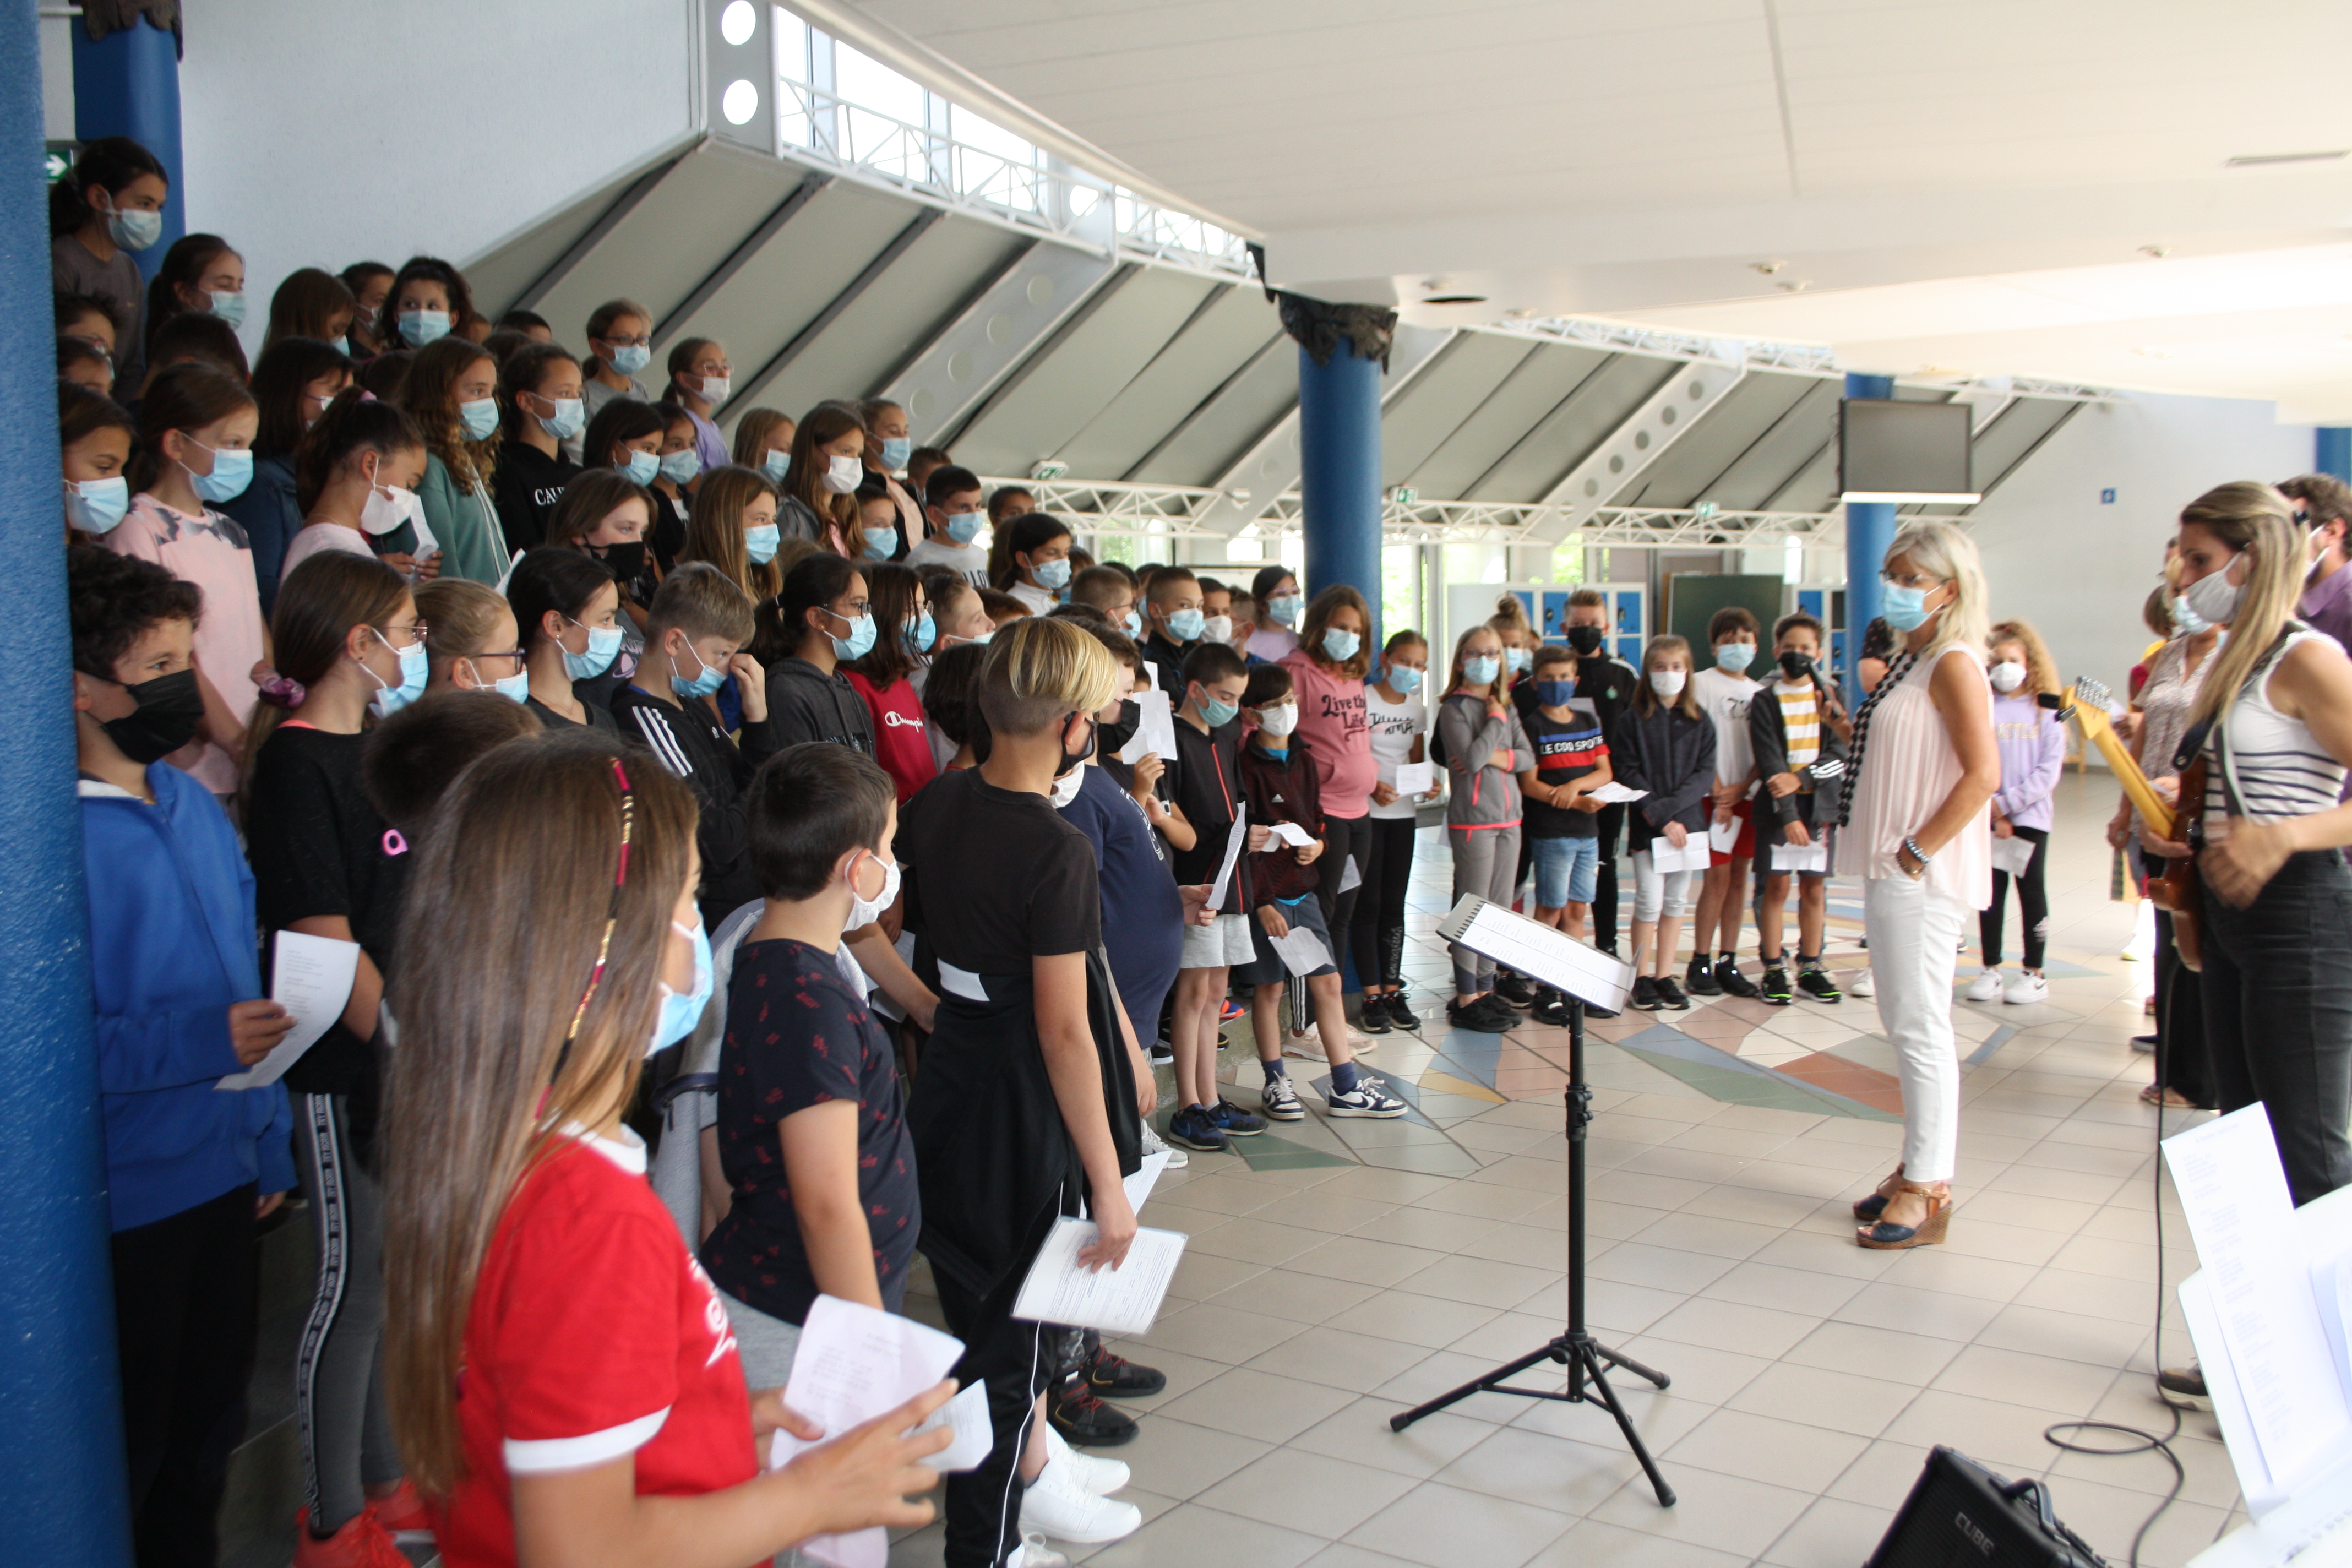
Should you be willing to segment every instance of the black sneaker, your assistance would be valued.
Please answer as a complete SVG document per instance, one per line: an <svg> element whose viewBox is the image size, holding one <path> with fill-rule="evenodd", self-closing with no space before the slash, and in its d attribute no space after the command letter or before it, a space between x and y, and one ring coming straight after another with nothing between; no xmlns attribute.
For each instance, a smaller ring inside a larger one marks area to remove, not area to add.
<svg viewBox="0 0 2352 1568"><path fill-rule="evenodd" d="M1687 969L1683 984L1691 994L1708 996L1720 995L1722 989L1704 955L1695 955Z"/></svg>
<svg viewBox="0 0 2352 1568"><path fill-rule="evenodd" d="M1537 1001L1529 1015L1535 1022L1554 1026L1566 1026L1570 1023L1570 1012L1567 1001L1560 992L1550 987L1544 987L1539 990Z"/></svg>
<svg viewBox="0 0 2352 1568"><path fill-rule="evenodd" d="M1755 983L1749 980L1738 970L1735 957L1726 955L1717 961L1714 972L1716 981L1725 994L1750 1000L1757 999L1762 993Z"/></svg>
<svg viewBox="0 0 2352 1568"><path fill-rule="evenodd" d="M1167 1142L1185 1149L1207 1152L1224 1152L1228 1146L1227 1136L1206 1108L1195 1106L1181 1109L1170 1117L1164 1135Z"/></svg>
<svg viewBox="0 0 2352 1568"><path fill-rule="evenodd" d="M1149 1048L1148 1055L1149 1061L1155 1067L1172 1064L1174 1058L1172 1044L1165 1039L1155 1040Z"/></svg>
<svg viewBox="0 0 2352 1568"><path fill-rule="evenodd" d="M1365 995L1361 1004L1358 1026L1366 1035L1382 1035L1391 1032L1391 1026L1382 998L1376 995Z"/></svg>
<svg viewBox="0 0 2352 1568"><path fill-rule="evenodd" d="M1479 1032L1501 1034L1507 1032L1517 1020L1517 1014L1505 1004L1496 1004L1492 996L1486 996L1465 1006L1457 1001L1447 1003L1445 1010L1449 1025L1457 1028Z"/></svg>
<svg viewBox="0 0 2352 1568"><path fill-rule="evenodd" d="M1656 1011L1663 1005L1660 991L1660 981L1643 974L1635 980L1630 1001L1631 1006L1637 1010Z"/></svg>
<svg viewBox="0 0 2352 1568"><path fill-rule="evenodd" d="M1773 1005L1788 1005L1792 1004L1794 997L1786 970L1781 964L1769 964L1765 969L1760 992L1761 1000Z"/></svg>
<svg viewBox="0 0 2352 1568"><path fill-rule="evenodd" d="M1159 1370L1139 1365L1097 1345L1081 1369L1087 1383L1099 1395L1146 1397L1163 1392L1168 1383L1164 1373Z"/></svg>
<svg viewBox="0 0 2352 1568"><path fill-rule="evenodd" d="M1498 973L1493 994L1501 997L1505 1002L1517 1008L1525 1009L1532 1005L1536 999L1536 989L1533 984L1525 977L1514 973Z"/></svg>
<svg viewBox="0 0 2352 1568"><path fill-rule="evenodd" d="M1135 1419L1104 1403L1084 1379L1073 1379L1056 1385L1048 1398L1048 1418L1055 1430L1072 1446L1104 1447L1120 1446L1132 1441L1139 1432Z"/></svg>
<svg viewBox="0 0 2352 1568"><path fill-rule="evenodd" d="M2167 1403L2181 1408L2210 1412L2213 1404L2199 1364L2193 1364L2185 1368L2161 1370L2158 1378L2159 1395Z"/></svg>
<svg viewBox="0 0 2352 1568"><path fill-rule="evenodd" d="M1833 1004L1842 1001L1843 993L1826 971L1815 965L1801 969L1798 981L1799 989L1805 994L1818 1001Z"/></svg>
<svg viewBox="0 0 2352 1568"><path fill-rule="evenodd" d="M1422 1025L1422 1019L1411 1011L1407 1004L1405 992L1400 990L1386 994L1383 999L1386 1015L1392 1024L1408 1030L1418 1030Z"/></svg>
<svg viewBox="0 0 2352 1568"><path fill-rule="evenodd" d="M1672 976L1660 976L1656 982L1656 993L1660 1007L1675 1010L1689 1010L1692 1002Z"/></svg>

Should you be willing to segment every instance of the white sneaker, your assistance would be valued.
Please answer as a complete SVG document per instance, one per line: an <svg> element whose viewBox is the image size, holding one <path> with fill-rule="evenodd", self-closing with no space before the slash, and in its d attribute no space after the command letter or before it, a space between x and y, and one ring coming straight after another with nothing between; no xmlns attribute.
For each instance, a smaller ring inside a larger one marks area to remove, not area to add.
<svg viewBox="0 0 2352 1568"><path fill-rule="evenodd" d="M1140 1149L1144 1155L1166 1153L1170 1156L1165 1170L1180 1170L1189 1166L1189 1152L1167 1143L1150 1122L1146 1121L1141 1127Z"/></svg>
<svg viewBox="0 0 2352 1568"><path fill-rule="evenodd" d="M1025 1531L1034 1530L1057 1540L1086 1545L1120 1540L1140 1527L1142 1514L1138 1507L1087 1492L1077 1482L1072 1468L1051 1458L1035 1481L1025 1489L1022 1501L1021 1526Z"/></svg>
<svg viewBox="0 0 2352 1568"><path fill-rule="evenodd" d="M1347 1040L1352 1055L1361 1056L1377 1050L1381 1043L1381 1037L1366 1034L1352 1025L1345 1025Z"/></svg>
<svg viewBox="0 0 2352 1568"><path fill-rule="evenodd" d="M1319 1063L1327 1061L1318 1032L1311 1029L1304 1035L1291 1036L1286 1028L1283 1038L1282 1056Z"/></svg>
<svg viewBox="0 0 2352 1568"><path fill-rule="evenodd" d="M1041 1533L1024 1532L1022 1542L1006 1560L1005 1568L1070 1568L1069 1559L1064 1554L1051 1549Z"/></svg>
<svg viewBox="0 0 2352 1568"><path fill-rule="evenodd" d="M2048 995L2048 984L2045 976L2021 970L2008 977L2002 997L2005 1004L2028 1005L2046 1002Z"/></svg>
<svg viewBox="0 0 2352 1568"><path fill-rule="evenodd" d="M1995 967L1985 967L1965 993L1965 1000L1977 1003L1991 1002L2001 999L2003 993L2003 984L2000 971Z"/></svg>
<svg viewBox="0 0 2352 1568"><path fill-rule="evenodd" d="M1067 1467L1072 1479L1086 1492L1097 1497L1110 1496L1123 1489L1131 1480L1131 1468L1122 1461L1082 1454L1073 1449L1048 1423L1045 1434L1049 1463Z"/></svg>
<svg viewBox="0 0 2352 1568"><path fill-rule="evenodd" d="M1868 967L1857 973L1846 990L1848 994L1859 997L1869 998L1874 996L1874 984L1872 972Z"/></svg>

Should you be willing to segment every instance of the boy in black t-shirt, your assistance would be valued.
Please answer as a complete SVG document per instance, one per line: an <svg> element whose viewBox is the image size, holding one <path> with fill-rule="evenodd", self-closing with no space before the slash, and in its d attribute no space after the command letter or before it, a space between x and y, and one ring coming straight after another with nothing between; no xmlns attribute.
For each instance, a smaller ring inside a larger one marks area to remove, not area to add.
<svg viewBox="0 0 2352 1568"><path fill-rule="evenodd" d="M1096 749L1097 713L1119 691L1119 669L1100 643L1069 622L1031 617L1003 628L990 645L978 691L991 747L978 768L941 774L906 804L896 847L907 868L906 921L928 941L940 966L940 1003L908 1107L925 1221L919 1246L932 1264L944 1317L967 1347L955 1376L985 1383L996 1444L980 1468L947 1479L945 1561L952 1568L992 1568L1018 1548L1023 1526L1087 1542L1118 1539L1140 1524L1139 1510L1087 1492L1077 1457L1049 1449L1041 1397L1055 1363L1046 1329L1010 1316L1019 1288L1054 1222L1087 1205L1099 1237L1080 1258L1091 1267L1122 1262L1137 1227L1121 1180L1138 1168L1140 1122L1155 1094L1121 1037L1112 979L1104 957L1095 853L1085 835L1062 819L1048 798L1057 780Z"/></svg>
<svg viewBox="0 0 2352 1568"><path fill-rule="evenodd" d="M1522 718L1536 756L1536 778L1526 789L1524 820L1536 880L1535 919L1582 942L1597 883L1599 850L1595 816L1601 805L1587 793L1611 781L1612 775L1602 729L1592 701L1578 695L1577 656L1565 647L1547 646L1537 652L1530 682L1535 700ZM1539 986L1532 1016L1539 1022L1564 1026L1570 1020L1565 1001L1554 987Z"/></svg>
<svg viewBox="0 0 2352 1568"><path fill-rule="evenodd" d="M719 1070L717 1140L732 1205L701 1246L701 1263L723 1293L751 1387L782 1386L808 1310L819 1293L898 1312L921 1225L913 1151L905 1121L891 1040L864 999L848 986L835 963L842 932L859 907L887 903L894 890L895 786L874 761L841 745L804 742L763 764L747 791L748 853L765 905L734 955Z"/></svg>

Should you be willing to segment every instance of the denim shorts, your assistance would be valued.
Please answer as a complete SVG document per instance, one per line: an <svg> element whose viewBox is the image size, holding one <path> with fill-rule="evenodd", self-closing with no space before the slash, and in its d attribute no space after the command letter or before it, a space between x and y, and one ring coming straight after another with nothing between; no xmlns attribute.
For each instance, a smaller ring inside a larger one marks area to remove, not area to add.
<svg viewBox="0 0 2352 1568"><path fill-rule="evenodd" d="M1595 898L1599 858L1597 837L1538 837L1529 840L1536 882L1536 902L1546 909L1558 909L1569 902L1590 904Z"/></svg>

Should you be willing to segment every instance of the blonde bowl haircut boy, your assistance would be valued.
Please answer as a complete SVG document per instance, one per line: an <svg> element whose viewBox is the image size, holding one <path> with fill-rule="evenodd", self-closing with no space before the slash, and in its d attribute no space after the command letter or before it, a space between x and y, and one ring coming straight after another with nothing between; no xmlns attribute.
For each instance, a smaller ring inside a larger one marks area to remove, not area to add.
<svg viewBox="0 0 2352 1568"><path fill-rule="evenodd" d="M988 657L982 674L979 705L992 733L1013 736L1036 734L1075 713L1097 713L1116 696L1123 695L1121 668L1103 644L1073 621L1029 616L1000 628L988 646Z"/></svg>
<svg viewBox="0 0 2352 1568"><path fill-rule="evenodd" d="M425 1494L446 1498L464 1469L456 1405L466 1328L482 1261L509 1201L531 1169L564 1147L566 1124L599 1121L632 1094L656 1021L672 918L690 868L698 810L688 786L639 752L624 756L609 739L583 728L507 742L468 766L442 800L412 872L400 926L404 962L387 999L401 1025L400 1049L389 1055L384 1122L384 1385L391 1421L408 1475Z"/></svg>
<svg viewBox="0 0 2352 1568"><path fill-rule="evenodd" d="M706 562L681 563L661 584L649 606L646 634L648 644L656 644L671 628L683 630L693 641L713 636L740 646L751 640L754 623L752 601L720 569Z"/></svg>
<svg viewBox="0 0 2352 1568"><path fill-rule="evenodd" d="M500 616L511 612L507 600L488 585L463 579L437 578L416 586L412 595L418 617L427 626L428 684L446 679L448 668L457 661L486 654L513 653L513 647L490 648L487 642Z"/></svg>
<svg viewBox="0 0 2352 1568"><path fill-rule="evenodd" d="M1989 591L1977 544L1964 530L1946 521L1929 520L1909 522L1895 535L1884 559L1888 563L1906 554L1919 571L1951 584L1955 597L1933 617L1928 641L1918 650L1916 662L1921 668L1930 668L1945 650L1958 644L1981 649L1990 632Z"/></svg>
<svg viewBox="0 0 2352 1568"><path fill-rule="evenodd" d="M1676 635L1663 635L1653 639L1643 649L1641 675L1631 703L1634 712L1646 716L1668 707L1696 721L1706 717L1696 700L1692 676L1696 673L1687 639ZM1670 705L1658 697L1648 677L1663 658L1677 654L1683 657L1686 677L1682 690Z"/></svg>
<svg viewBox="0 0 2352 1568"><path fill-rule="evenodd" d="M1987 644L1988 650L2004 642L2016 642L2024 648L2027 658L2027 686L2032 692L2055 694L2061 690L2061 679L2055 663L2043 640L2028 621L2013 618L1998 623L1991 628Z"/></svg>
<svg viewBox="0 0 2352 1568"><path fill-rule="evenodd" d="M2247 557L2242 592L2235 616L2200 692L2194 716L2198 721L2224 716L2296 610L2304 581L2308 548L2285 497L2271 486L2252 481L2235 481L2207 491L2181 510L2180 524L2198 526L2220 542Z"/></svg>

